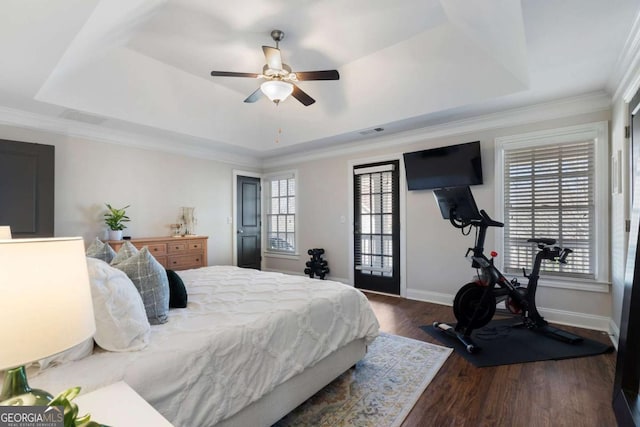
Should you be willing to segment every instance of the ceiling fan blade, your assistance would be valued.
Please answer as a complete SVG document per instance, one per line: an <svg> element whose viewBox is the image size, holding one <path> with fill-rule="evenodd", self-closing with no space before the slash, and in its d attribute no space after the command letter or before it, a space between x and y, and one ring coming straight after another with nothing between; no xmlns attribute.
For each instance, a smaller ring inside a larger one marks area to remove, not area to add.
<svg viewBox="0 0 640 427"><path fill-rule="evenodd" d="M295 72L296 77L298 81L313 80L339 80L340 76L337 70L325 70L321 71L315 71L299 72Z"/></svg>
<svg viewBox="0 0 640 427"><path fill-rule="evenodd" d="M263 51L265 56L268 68L276 70L282 70L282 63L280 49L268 46L262 46Z"/></svg>
<svg viewBox="0 0 640 427"><path fill-rule="evenodd" d="M211 76L230 77L243 77L258 78L259 75L256 73L247 73L237 72L215 71L211 71Z"/></svg>
<svg viewBox="0 0 640 427"><path fill-rule="evenodd" d="M259 87L257 90L256 90L243 101L246 103L253 103L260 99L262 97L263 93Z"/></svg>
<svg viewBox="0 0 640 427"><path fill-rule="evenodd" d="M315 103L315 100L297 86L294 83L293 88L292 96L295 98L304 105L307 106L311 105L311 104Z"/></svg>

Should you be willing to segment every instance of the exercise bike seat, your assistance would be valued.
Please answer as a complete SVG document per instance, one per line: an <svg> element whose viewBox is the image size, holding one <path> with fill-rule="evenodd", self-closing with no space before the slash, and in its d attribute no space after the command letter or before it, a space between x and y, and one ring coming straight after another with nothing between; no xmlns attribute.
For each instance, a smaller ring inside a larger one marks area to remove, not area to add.
<svg viewBox="0 0 640 427"><path fill-rule="evenodd" d="M553 245L556 243L556 239L546 238L530 238L526 241L532 243L548 245L548 246Z"/></svg>

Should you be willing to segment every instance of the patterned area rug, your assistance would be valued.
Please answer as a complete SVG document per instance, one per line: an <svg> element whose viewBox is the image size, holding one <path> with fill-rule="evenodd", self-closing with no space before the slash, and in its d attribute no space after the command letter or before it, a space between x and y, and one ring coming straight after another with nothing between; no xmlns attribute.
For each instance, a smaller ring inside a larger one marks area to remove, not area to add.
<svg viewBox="0 0 640 427"><path fill-rule="evenodd" d="M350 369L278 422L272 427L316 427L320 426L335 427L397 427L401 424L416 402L453 350L448 348L399 336L381 333L379 337L371 344L365 357L357 364L355 369Z"/></svg>

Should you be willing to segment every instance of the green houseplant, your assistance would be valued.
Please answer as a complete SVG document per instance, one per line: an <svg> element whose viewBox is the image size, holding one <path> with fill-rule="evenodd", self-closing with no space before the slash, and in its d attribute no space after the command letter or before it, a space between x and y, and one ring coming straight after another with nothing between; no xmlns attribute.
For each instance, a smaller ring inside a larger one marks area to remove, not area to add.
<svg viewBox="0 0 640 427"><path fill-rule="evenodd" d="M125 222L129 222L130 220L126 213L126 209L131 205L128 205L122 208L113 208L110 204L106 203L106 207L108 208L108 212L104 214L105 223L109 228L109 240L122 240L122 230L126 228Z"/></svg>

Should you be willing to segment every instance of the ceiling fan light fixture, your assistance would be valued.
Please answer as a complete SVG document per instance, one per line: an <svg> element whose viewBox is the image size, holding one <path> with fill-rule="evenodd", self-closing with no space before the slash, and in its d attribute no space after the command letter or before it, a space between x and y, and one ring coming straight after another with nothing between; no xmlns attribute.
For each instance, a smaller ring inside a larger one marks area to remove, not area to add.
<svg viewBox="0 0 640 427"><path fill-rule="evenodd" d="M278 80L270 80L262 83L260 87L262 92L273 102L277 104L280 102L285 100L288 96L292 94L293 90L293 85L290 83Z"/></svg>

